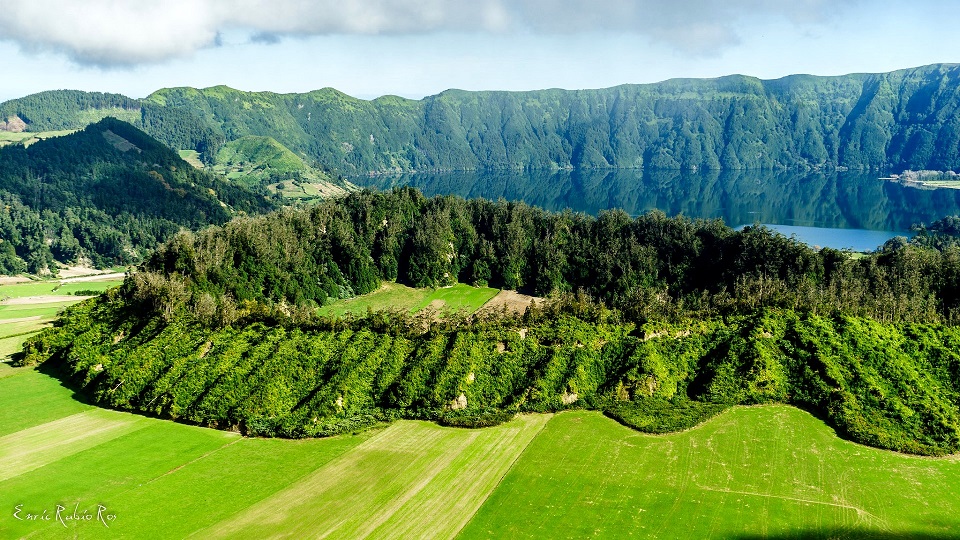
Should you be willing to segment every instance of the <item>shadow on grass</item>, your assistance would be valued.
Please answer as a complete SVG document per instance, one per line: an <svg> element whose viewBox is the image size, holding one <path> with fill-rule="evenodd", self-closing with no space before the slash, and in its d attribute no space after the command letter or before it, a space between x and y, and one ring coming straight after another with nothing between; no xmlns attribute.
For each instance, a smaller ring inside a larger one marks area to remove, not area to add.
<svg viewBox="0 0 960 540"><path fill-rule="evenodd" d="M28 367L17 368L26 370L33 369L58 381L60 386L72 392L71 398L81 403L94 406L99 405L83 393L81 388L73 381L72 381L67 373L53 362L44 362L32 368Z"/></svg>
<svg viewBox="0 0 960 540"><path fill-rule="evenodd" d="M746 534L727 537L731 540L901 540L905 539L916 540L955 540L960 538L960 520L955 524L955 532L934 533L905 531L897 532L841 529L831 529L816 531L792 531L765 535L761 534Z"/></svg>

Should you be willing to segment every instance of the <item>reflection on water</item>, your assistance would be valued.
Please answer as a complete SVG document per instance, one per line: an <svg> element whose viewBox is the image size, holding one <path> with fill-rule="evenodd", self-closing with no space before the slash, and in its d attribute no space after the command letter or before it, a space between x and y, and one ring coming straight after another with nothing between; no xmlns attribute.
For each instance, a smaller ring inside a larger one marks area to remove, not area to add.
<svg viewBox="0 0 960 540"><path fill-rule="evenodd" d="M427 195L444 194L522 201L551 210L569 209L594 215L603 209L620 208L635 216L656 208L671 216L681 214L694 218L720 218L732 226L755 223L836 229L861 229L903 234L914 224L931 222L948 215L960 215L960 190L920 190L877 179L878 173L845 172L837 173L802 173L786 171L726 171L565 170L561 171L503 171L430 173L358 178L355 183L383 189L404 185L416 186ZM849 247L856 233L849 231L834 243L828 231L818 236L822 246ZM874 241L867 235L864 241Z"/></svg>

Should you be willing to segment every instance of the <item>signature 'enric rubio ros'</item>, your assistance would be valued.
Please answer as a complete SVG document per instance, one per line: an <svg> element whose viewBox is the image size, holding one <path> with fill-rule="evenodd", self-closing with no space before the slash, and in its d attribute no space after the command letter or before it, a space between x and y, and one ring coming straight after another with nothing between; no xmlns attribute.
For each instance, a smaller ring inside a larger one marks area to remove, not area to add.
<svg viewBox="0 0 960 540"><path fill-rule="evenodd" d="M68 522L76 522L80 523L87 522L93 523L98 522L106 527L117 518L116 514L110 513L104 505L98 504L95 513L88 509L80 511L78 502L72 512L66 512L67 508L57 503L55 510L44 509L39 512L30 512L24 511L23 504L16 505L13 514L13 518L24 521L57 522L68 528Z"/></svg>

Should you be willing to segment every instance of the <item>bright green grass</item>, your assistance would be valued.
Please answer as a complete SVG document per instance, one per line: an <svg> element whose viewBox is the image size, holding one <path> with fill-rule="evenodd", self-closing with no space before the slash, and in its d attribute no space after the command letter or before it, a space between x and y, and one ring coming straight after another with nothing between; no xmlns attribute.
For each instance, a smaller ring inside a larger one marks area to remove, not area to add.
<svg viewBox="0 0 960 540"><path fill-rule="evenodd" d="M480 288L458 283L450 287L435 289L425 298L412 309L416 311L432 305L436 302L442 302L442 310L455 312L462 311L473 313L499 293L498 289L484 287Z"/></svg>
<svg viewBox="0 0 960 540"><path fill-rule="evenodd" d="M736 407L687 432L658 436L636 433L593 411L523 416L499 427L464 431L410 420L355 436L299 441L242 438L238 435L95 408L77 403L59 382L31 369L0 380L0 510L0 538L259 538L276 535L294 538L559 538L854 538L953 538L960 527L960 460L921 458L868 448L838 439L821 421L789 406ZM57 504L95 514L99 504L116 517L109 529L96 522L20 522L11 516L18 503L25 512L54 512Z"/></svg>
<svg viewBox="0 0 960 540"><path fill-rule="evenodd" d="M37 331L46 325L46 322L41 319L34 319L16 322L5 322L0 318L0 344L8 338L21 336L25 334L32 333Z"/></svg>
<svg viewBox="0 0 960 540"><path fill-rule="evenodd" d="M70 392L45 375L33 371L0 381L0 402L0 430L18 421L22 424L0 439L0 538L62 538L71 536L114 538L180 538L225 519L301 479L375 434L300 441L245 439L234 433L206 429L84 406L72 400ZM36 514L47 508L52 513L58 503L71 509L79 503L81 509L96 513L97 505L104 505L117 516L108 529L99 523L68 523L70 529L56 523L22 522L12 518L12 510L18 503Z"/></svg>
<svg viewBox="0 0 960 540"><path fill-rule="evenodd" d="M450 538L463 527L517 457L548 421L548 415L534 415L519 418L497 427L480 430L456 430L422 422L400 421L307 477L246 510L201 532L203 538L264 538L279 531L296 538L306 538L323 533L338 538Z"/></svg>
<svg viewBox="0 0 960 540"><path fill-rule="evenodd" d="M58 380L35 371L31 368L13 368L6 366L11 376L0 378L0 437L78 413L93 409L93 407L75 400L71 397L73 393L62 385Z"/></svg>
<svg viewBox="0 0 960 540"><path fill-rule="evenodd" d="M0 285L0 299L50 295L70 295L77 291L94 290L101 292L109 288L118 286L122 284L122 280L99 281L89 282L74 282L61 285L57 280Z"/></svg>
<svg viewBox="0 0 960 540"><path fill-rule="evenodd" d="M499 290L485 287L479 288L459 283L449 287L434 289L417 289L394 283L387 282L379 289L369 294L336 302L320 308L320 314L341 316L347 313L362 315L366 313L368 308L373 311L388 310L403 310L415 312L429 306L442 311L462 311L473 313L497 294Z"/></svg>
<svg viewBox="0 0 960 540"><path fill-rule="evenodd" d="M955 459L919 458L868 448L838 439L823 423L804 412L786 405L733 409L699 427L679 434L655 436L636 433L596 413L574 412L557 415L529 447L462 533L462 538L867 538L875 534L892 538L928 534L947 539L960 530L960 463Z"/></svg>
<svg viewBox="0 0 960 540"><path fill-rule="evenodd" d="M44 319L51 319L57 315L63 309L81 300L82 299L78 298L75 300L68 300L35 304L11 305L0 305L0 321L12 319L17 319L29 317L40 317Z"/></svg>

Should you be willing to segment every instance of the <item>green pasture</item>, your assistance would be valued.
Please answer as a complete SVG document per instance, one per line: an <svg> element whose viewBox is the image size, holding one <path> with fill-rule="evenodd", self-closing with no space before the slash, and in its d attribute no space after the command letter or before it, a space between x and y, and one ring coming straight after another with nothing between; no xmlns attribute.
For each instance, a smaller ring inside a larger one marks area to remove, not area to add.
<svg viewBox="0 0 960 540"><path fill-rule="evenodd" d="M713 538L717 539L902 538L947 539L960 529L960 459L922 458L864 447L840 439L817 418L789 406L734 407L692 430L668 435L639 434L595 412L569 411L554 415L524 415L498 427L475 430L447 428L420 421L402 421L354 435L308 440L261 439L92 407L78 402L57 379L23 368L0 380L0 509L0 538L465 538ZM92 517L91 521L16 520L12 513L19 504L23 513L54 515L57 505ZM111 519L106 526L94 519L99 505Z"/></svg>
<svg viewBox="0 0 960 540"><path fill-rule="evenodd" d="M78 291L94 290L100 292L112 287L122 285L122 280L97 281L89 282L74 282L62 284L57 279L48 281L38 281L4 285L0 285L0 300L12 298L18 298L49 295L71 295Z"/></svg>
<svg viewBox="0 0 960 540"><path fill-rule="evenodd" d="M556 416L532 443L462 533L461 538L888 538L952 538L960 529L960 460L914 457L866 447L839 439L833 431L807 413L785 405L734 408L694 429L670 435L638 434L594 412L568 412Z"/></svg>
<svg viewBox="0 0 960 540"><path fill-rule="evenodd" d="M203 169L204 167L203 163L200 160L200 155L198 151L192 150L179 150L178 153L181 158L182 159L193 166L198 169Z"/></svg>
<svg viewBox="0 0 960 540"><path fill-rule="evenodd" d="M10 132L0 131L0 147L10 144L23 144L26 146L45 139L68 135L78 130L63 130L61 131L31 132Z"/></svg>
<svg viewBox="0 0 960 540"><path fill-rule="evenodd" d="M121 284L123 280L117 280L90 282L75 282L63 284L55 280L0 285L0 301L36 297L35 301L27 303L0 304L0 377L5 377L12 372L5 361L13 354L20 351L23 342L36 332L49 325L58 312L68 306L80 301L81 297L51 301L51 297L70 296L79 291L94 291L101 292L107 289Z"/></svg>
<svg viewBox="0 0 960 540"><path fill-rule="evenodd" d="M497 294L500 290L486 287L474 287L459 283L449 287L434 289L417 289L388 281L378 290L362 296L338 301L320 308L320 314L341 316L346 314L363 315L368 309L373 311L388 310L396 310L416 312L428 307L443 312L452 312L463 311L467 313L473 313Z"/></svg>

